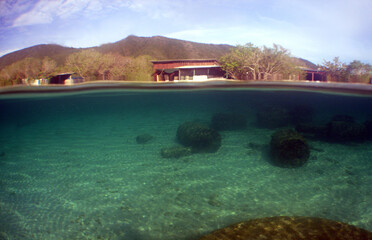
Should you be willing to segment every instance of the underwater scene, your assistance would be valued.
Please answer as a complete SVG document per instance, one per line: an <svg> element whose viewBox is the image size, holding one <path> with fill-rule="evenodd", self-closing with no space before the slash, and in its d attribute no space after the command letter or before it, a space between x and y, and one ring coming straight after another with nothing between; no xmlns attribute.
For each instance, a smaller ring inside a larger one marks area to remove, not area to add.
<svg viewBox="0 0 372 240"><path fill-rule="evenodd" d="M70 93L14 95L0 98L0 239L63 239L196 240L213 231L238 222L267 217L282 216L302 216L322 218L339 221L372 231L372 96L363 96L294 90L256 89L222 89L190 90L126 90L105 89Z"/></svg>

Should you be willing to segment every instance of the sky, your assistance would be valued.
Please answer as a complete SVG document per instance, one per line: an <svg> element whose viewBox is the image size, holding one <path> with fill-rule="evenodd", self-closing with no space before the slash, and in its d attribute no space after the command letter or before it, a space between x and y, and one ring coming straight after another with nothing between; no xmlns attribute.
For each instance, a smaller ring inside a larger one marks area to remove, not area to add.
<svg viewBox="0 0 372 240"><path fill-rule="evenodd" d="M329 61L338 56L342 62L348 63L354 60L359 60L365 63L372 64L372 0L88 0L0 0L0 56L21 49L39 44L57 44L68 47L82 48L96 46L121 40L130 35L134 35L144 37L161 36L204 43L225 44L233 45L251 43L257 46L272 46L273 43L278 44L289 50L293 56L309 60L316 64L322 64L325 60Z"/></svg>

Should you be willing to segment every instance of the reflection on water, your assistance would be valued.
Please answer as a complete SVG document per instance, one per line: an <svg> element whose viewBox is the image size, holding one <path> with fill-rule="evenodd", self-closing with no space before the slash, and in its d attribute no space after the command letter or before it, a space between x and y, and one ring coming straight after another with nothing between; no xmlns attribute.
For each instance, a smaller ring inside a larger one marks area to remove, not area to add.
<svg viewBox="0 0 372 240"><path fill-rule="evenodd" d="M195 239L215 229L237 222L257 218L283 215L321 217L348 223L372 231L371 153L372 97L343 96L298 91L206 90L193 91L142 92L138 91L97 91L93 93L5 99L0 100L1 117L0 140L0 239Z"/></svg>

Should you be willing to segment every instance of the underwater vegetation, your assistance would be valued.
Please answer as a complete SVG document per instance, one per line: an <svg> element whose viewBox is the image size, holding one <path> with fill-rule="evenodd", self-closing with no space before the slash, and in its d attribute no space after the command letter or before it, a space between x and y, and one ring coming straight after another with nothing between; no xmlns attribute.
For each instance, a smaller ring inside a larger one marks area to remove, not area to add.
<svg viewBox="0 0 372 240"><path fill-rule="evenodd" d="M311 121L313 116L313 110L311 107L303 105L297 105L292 107L274 106L268 106L258 110L256 115L257 121L257 125L264 128L274 129L275 128L286 127L290 125L302 123Z"/></svg>
<svg viewBox="0 0 372 240"><path fill-rule="evenodd" d="M84 239L195 240L210 232L217 239L225 239L212 233L217 229L244 221L253 222L256 226L241 225L246 229L261 228L262 238L273 239L289 235L300 239L310 232L321 239L321 229L335 237L335 228L344 229L342 224L331 224L315 219L311 221L276 217L265 221L257 218L277 216L299 216L320 217L345 222L371 231L370 190L370 149L372 142L359 143L357 135L368 141L372 129L371 104L363 98L364 104L347 104L332 97L318 100L302 93L304 101L299 101L291 95L277 94L270 99L271 93L260 97L261 92L249 94L236 91L228 95L222 91L216 96L208 91L201 96L190 91L185 98L179 92L170 94L130 94L124 98L120 95L112 99L105 94L97 100L94 96L26 101L11 105L14 117L5 120L0 146L1 192L0 214L2 218L0 239ZM257 113L271 104L277 106L275 112L286 113L281 127L258 127ZM306 133L294 129L298 126L314 126ZM28 119L31 125L18 126L18 118ZM242 239L260 239L260 237L242 234ZM240 239L233 231L226 239ZM28 109L36 112L29 117L23 113ZM347 132L349 125L361 131ZM275 231L284 230L276 238ZM338 108L328 107L325 103L330 103ZM359 110L355 105L368 106ZM356 239L363 239L357 235L351 235Z"/></svg>
<svg viewBox="0 0 372 240"><path fill-rule="evenodd" d="M266 143L269 148L261 147L259 151L264 151L268 150L269 163L277 167L292 168L302 167L310 157L311 148L308 143L308 139L342 143L364 141L372 138L372 120L361 123L356 122L352 116L344 115L334 115L326 124L321 124L312 122L314 112L311 107L304 105L296 105L292 107L272 106L259 109L256 113L256 123L261 127L275 130L271 136L271 141ZM195 120L183 123L177 128L176 139L179 145L162 148L160 153L163 158L178 158L190 155L196 153L216 153L221 146L222 138L218 131L235 131L244 130L247 126L247 120L245 115L238 113L220 113L212 114L209 124ZM137 142L140 137L145 139L150 138L146 135L141 135L137 137Z"/></svg>
<svg viewBox="0 0 372 240"><path fill-rule="evenodd" d="M331 142L337 142L341 143L352 142L361 142L366 140L371 139L371 131L372 127L371 121L366 121L364 124L356 122L352 116L344 115L335 115L328 123L324 124L310 123L300 124L296 126L296 130L308 137L320 140Z"/></svg>
<svg viewBox="0 0 372 240"><path fill-rule="evenodd" d="M138 135L136 138L136 142L139 144L145 144L149 142L153 139L153 136L149 134L140 134L142 135Z"/></svg>
<svg viewBox="0 0 372 240"><path fill-rule="evenodd" d="M299 167L306 163L309 157L310 153L310 149L305 138L301 134L294 130L290 129L282 129L273 133L271 137L270 148L271 158L274 164L278 166L287 167Z"/></svg>
<svg viewBox="0 0 372 240"><path fill-rule="evenodd" d="M344 115L335 115L327 122L322 124L313 121L314 111L312 107L305 105L295 105L290 107L286 106L272 106L260 108L256 111L256 124L263 128L272 129L273 131L269 142L261 143L258 151L267 154L269 163L277 167L292 168L297 168L303 166L308 160L312 150L317 150L309 146L308 139L340 143L359 142L372 139L372 119L359 124L352 116ZM247 119L245 115L240 113L220 112L212 115L209 123L202 122L195 120L182 123L178 126L176 136L176 141L179 145L165 147L160 150L160 153L163 158L179 158L197 153L216 153L221 146L222 138L219 131L244 131L247 126ZM143 138L145 139L148 137L139 135Z"/></svg>
<svg viewBox="0 0 372 240"><path fill-rule="evenodd" d="M359 123L355 122L353 118L349 116L342 115L338 115L333 117L331 121L327 124L327 138L331 141L341 142L350 141L361 141L365 140L366 136L366 130L364 125Z"/></svg>
<svg viewBox="0 0 372 240"><path fill-rule="evenodd" d="M221 145L221 137L219 133L205 124L195 121L191 122L186 122L182 124L178 127L176 136L178 141L183 145L187 147L191 147L193 152L201 152L212 153L218 151Z"/></svg>
<svg viewBox="0 0 372 240"><path fill-rule="evenodd" d="M192 150L190 147L178 146L172 146L170 147L166 147L161 149L161 156L164 158L178 158L190 155L192 154Z"/></svg>
<svg viewBox="0 0 372 240"><path fill-rule="evenodd" d="M178 127L176 135L177 141L183 146L176 146L166 147L161 149L161 156L164 158L178 158L189 155L193 153L216 153L221 146L221 136L218 131L231 130L241 130L246 128L247 120L244 115L232 113L217 113L212 116L210 125L197 121L192 121L183 123Z"/></svg>
<svg viewBox="0 0 372 240"><path fill-rule="evenodd" d="M366 134L366 138L369 140L372 140L372 120L368 120L364 122Z"/></svg>
<svg viewBox="0 0 372 240"><path fill-rule="evenodd" d="M239 130L245 129L247 124L247 120L245 116L241 114L231 113L217 113L212 116L211 122L209 125L198 121L192 121L183 123L178 127L176 135L177 141L183 146L176 146L166 147L161 149L161 156L164 158L178 158L189 155L193 153L216 153L221 146L221 136L218 131Z"/></svg>
<svg viewBox="0 0 372 240"><path fill-rule="evenodd" d="M218 240L222 239L227 240L251 240L264 239L287 240L315 239L322 240L367 240L372 239L372 233L366 230L344 223L321 218L309 217L294 217L280 216L278 217L271 217L251 220L235 224L215 231L200 238L200 240Z"/></svg>
<svg viewBox="0 0 372 240"><path fill-rule="evenodd" d="M211 117L210 125L197 121L192 121L183 123L178 127L176 136L177 141L183 146L173 146L162 148L160 152L163 158L178 158L189 155L193 153L215 153L221 146L221 136L217 131L225 131L244 130L247 125L247 120L244 115L235 113L216 113ZM267 144L270 146L270 151L271 163L276 166L283 167L299 167L306 163L310 154L310 148L306 140L298 131L288 128L286 129L281 129L273 133L271 137L271 142ZM290 111L283 108L267 108L262 112L257 114L258 118L265 116L272 121L271 115L274 114L274 119L278 120L279 116L282 116L281 122L287 124L294 119L295 123L304 120L304 116L308 116L312 113L311 109L302 106L294 108ZM269 127L273 127L272 122L266 121L265 125ZM297 115L292 112L299 109L301 114ZM280 115L288 112L287 116Z"/></svg>
<svg viewBox="0 0 372 240"><path fill-rule="evenodd" d="M160 153L163 158L178 158L190 155L194 153L216 153L221 146L221 136L215 129L211 128L206 124L196 121L192 121L190 122L186 122L180 125L177 130L176 137L177 141L182 145L180 145L165 147L161 149Z"/></svg>

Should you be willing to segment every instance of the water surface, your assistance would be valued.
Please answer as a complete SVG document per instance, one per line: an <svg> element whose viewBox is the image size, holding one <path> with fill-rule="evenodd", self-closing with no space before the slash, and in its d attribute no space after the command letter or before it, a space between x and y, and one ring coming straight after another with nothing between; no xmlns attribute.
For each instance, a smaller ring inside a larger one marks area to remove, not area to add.
<svg viewBox="0 0 372 240"><path fill-rule="evenodd" d="M98 89L67 94L38 94L14 95L0 99L0 239L136 239L141 240L166 239L197 239L203 234L236 222L263 217L286 215L321 217L345 222L372 231L372 176L372 141L339 143L308 138L311 149L310 158L304 166L297 168L282 168L271 164L267 156L271 135L278 129L262 127L257 120L257 111L273 106L287 108L304 105L313 110L312 122L325 124L336 115L348 115L361 124L371 118L372 100L370 96L342 95L303 91L264 89L207 89L154 91ZM239 113L247 118L247 128L235 131L221 131L222 147L215 153L201 153L174 159L162 158L160 152L161 148L177 145L176 132L179 125L187 121L197 120L208 124L215 113ZM146 144L137 144L136 136L149 133L154 138ZM289 122L287 127L296 127Z"/></svg>

